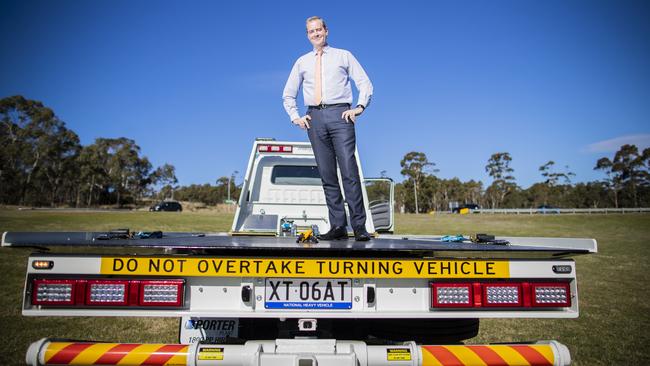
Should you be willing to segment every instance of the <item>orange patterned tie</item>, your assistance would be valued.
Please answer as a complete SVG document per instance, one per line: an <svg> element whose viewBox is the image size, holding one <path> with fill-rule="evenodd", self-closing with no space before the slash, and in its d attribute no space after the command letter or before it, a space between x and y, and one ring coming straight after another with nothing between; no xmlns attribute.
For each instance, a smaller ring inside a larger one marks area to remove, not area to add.
<svg viewBox="0 0 650 366"><path fill-rule="evenodd" d="M322 86L321 75L322 71L321 68L322 50L318 50L316 54L315 78L315 105L320 105L322 100Z"/></svg>

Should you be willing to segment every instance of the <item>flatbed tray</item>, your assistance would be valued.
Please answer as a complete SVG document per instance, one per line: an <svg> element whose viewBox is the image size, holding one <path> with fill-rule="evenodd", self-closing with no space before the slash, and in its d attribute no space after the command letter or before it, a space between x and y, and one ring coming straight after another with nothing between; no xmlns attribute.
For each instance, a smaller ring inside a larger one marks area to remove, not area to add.
<svg viewBox="0 0 650 366"><path fill-rule="evenodd" d="M166 233L160 238L117 238L105 239L112 233L106 232L4 232L2 239L2 247L30 247L35 248L68 247L157 248L184 251L226 251L247 252L252 250L268 252L287 251L292 252L347 252L351 254L387 252L406 252L419 255L434 255L439 256L443 253L453 256L481 253L492 256L517 257L522 255L529 256L533 254L540 256L565 256L571 254L580 254L595 253L597 249L596 241L592 239L568 238L498 237L496 239L508 241L508 245L498 244L463 242L459 243L442 241L440 236L411 236L389 235L376 238L366 242L358 242L351 238L347 240L323 241L316 243L297 243L295 237L255 236L231 236L226 233L205 234L201 233Z"/></svg>

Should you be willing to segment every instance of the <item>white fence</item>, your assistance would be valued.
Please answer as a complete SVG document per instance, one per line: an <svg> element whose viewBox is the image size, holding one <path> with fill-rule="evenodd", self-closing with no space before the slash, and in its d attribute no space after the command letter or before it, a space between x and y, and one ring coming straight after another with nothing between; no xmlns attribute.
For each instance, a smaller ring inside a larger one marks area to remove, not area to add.
<svg viewBox="0 0 650 366"><path fill-rule="evenodd" d="M483 209L471 210L470 213L487 214L616 214L639 213L650 213L650 208L583 208L585 209L576 208L564 209L566 208L559 209L551 208L545 209L531 208L529 209Z"/></svg>

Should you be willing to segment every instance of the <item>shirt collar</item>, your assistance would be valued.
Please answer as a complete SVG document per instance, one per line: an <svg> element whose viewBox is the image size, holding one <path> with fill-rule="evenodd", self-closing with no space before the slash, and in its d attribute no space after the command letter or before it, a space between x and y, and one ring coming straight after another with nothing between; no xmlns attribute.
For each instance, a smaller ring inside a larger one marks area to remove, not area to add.
<svg viewBox="0 0 650 366"><path fill-rule="evenodd" d="M323 53L327 53L330 47L328 44L324 47L323 48ZM316 53L316 49L315 47L312 51L315 56Z"/></svg>

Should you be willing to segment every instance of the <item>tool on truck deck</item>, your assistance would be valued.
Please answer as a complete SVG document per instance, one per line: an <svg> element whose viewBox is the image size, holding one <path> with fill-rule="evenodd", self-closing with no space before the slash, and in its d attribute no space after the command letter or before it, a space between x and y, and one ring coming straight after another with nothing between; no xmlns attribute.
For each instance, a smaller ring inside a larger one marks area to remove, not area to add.
<svg viewBox="0 0 650 366"><path fill-rule="evenodd" d="M506 245L510 244L510 242L506 240L504 240L496 239L494 235L486 234L482 233L478 233L470 236L470 240L474 243L485 244L502 245Z"/></svg>
<svg viewBox="0 0 650 366"><path fill-rule="evenodd" d="M101 234L96 237L97 240L101 240L122 239L130 239L133 237L133 233L127 228L120 228L122 229L117 229Z"/></svg>
<svg viewBox="0 0 650 366"><path fill-rule="evenodd" d="M441 239L442 242L457 242L459 243L464 241L469 240L461 235L445 235L447 236L443 236Z"/></svg>
<svg viewBox="0 0 650 366"><path fill-rule="evenodd" d="M309 229L305 231L301 233L300 233L296 241L296 243L318 243L318 240L315 235L313 229Z"/></svg>

